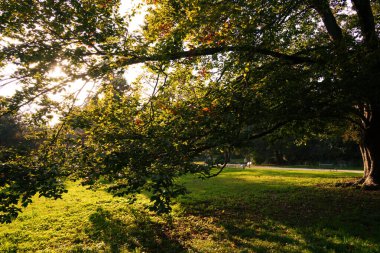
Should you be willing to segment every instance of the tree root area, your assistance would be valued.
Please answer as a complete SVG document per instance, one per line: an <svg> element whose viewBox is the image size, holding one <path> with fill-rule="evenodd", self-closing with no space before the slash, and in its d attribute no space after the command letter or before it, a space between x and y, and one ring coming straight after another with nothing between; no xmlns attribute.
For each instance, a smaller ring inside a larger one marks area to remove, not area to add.
<svg viewBox="0 0 380 253"><path fill-rule="evenodd" d="M340 182L335 184L336 187L340 187L345 188L349 187L363 190L372 191L379 191L380 189L380 184L371 183L367 183L364 177L359 179L354 181Z"/></svg>

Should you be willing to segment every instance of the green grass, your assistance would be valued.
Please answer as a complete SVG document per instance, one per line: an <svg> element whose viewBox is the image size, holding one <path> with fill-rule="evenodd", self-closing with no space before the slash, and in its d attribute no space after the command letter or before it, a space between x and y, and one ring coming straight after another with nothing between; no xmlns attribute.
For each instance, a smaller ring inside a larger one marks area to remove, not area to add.
<svg viewBox="0 0 380 253"><path fill-rule="evenodd" d="M77 183L68 183L69 192L60 200L55 201L42 198L35 198L33 203L12 224L0 225L0 252L380 252L380 192L364 192L349 188L334 188L336 182L350 179L358 174L346 173L302 171L264 170L248 169L244 170L228 169L217 177L209 180L202 180L192 176L187 176L179 180L187 186L191 193L176 200L172 217L158 217L144 210L148 200L142 195L139 202L130 206L124 198L114 198L102 191L95 192L86 190Z"/></svg>

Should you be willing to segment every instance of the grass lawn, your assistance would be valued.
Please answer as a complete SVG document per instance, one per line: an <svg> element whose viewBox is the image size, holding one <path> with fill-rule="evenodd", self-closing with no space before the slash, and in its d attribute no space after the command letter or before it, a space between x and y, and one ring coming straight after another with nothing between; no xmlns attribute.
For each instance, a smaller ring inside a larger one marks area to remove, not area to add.
<svg viewBox="0 0 380 253"><path fill-rule="evenodd" d="M144 210L148 199L142 195L139 202L129 206L124 198L114 198L102 191L95 192L86 190L77 183L68 183L69 193L65 194L62 200L55 201L42 198L35 198L33 203L12 224L0 225L0 252L380 252L380 192L364 192L360 190L334 187L336 182L358 176L358 174L330 172L241 169L228 169L217 177L209 180L202 180L190 175L180 179L192 193L176 200L172 217L158 217Z"/></svg>

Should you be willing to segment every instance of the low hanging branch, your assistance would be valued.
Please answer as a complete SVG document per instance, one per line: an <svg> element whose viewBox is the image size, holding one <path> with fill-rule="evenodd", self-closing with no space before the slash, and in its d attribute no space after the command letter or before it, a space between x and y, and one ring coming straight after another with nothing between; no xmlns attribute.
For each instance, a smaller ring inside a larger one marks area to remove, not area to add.
<svg viewBox="0 0 380 253"><path fill-rule="evenodd" d="M205 175L204 173L202 174L205 179L215 177L219 175L224 169L230 160L231 155L231 151L230 148L226 148L228 149L224 151L224 162L217 172L213 174L211 174Z"/></svg>

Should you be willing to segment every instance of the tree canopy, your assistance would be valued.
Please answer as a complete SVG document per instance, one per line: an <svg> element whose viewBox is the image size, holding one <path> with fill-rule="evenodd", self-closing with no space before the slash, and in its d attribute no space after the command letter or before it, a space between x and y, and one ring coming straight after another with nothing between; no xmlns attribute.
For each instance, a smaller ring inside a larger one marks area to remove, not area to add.
<svg viewBox="0 0 380 253"><path fill-rule="evenodd" d="M376 188L380 182L380 118L379 83L380 77L379 20L380 2L365 0L298 1L272 0L259 1L187 0L178 1L168 0L146 1L142 6L148 6L144 26L140 32L131 32L129 24L139 9L133 9L131 13L120 12L120 0L33 0L21 1L0 1L0 52L1 66L16 65L15 71L2 79L3 85L17 85L18 91L0 107L4 115L34 101L40 101L41 107L50 105L45 95L60 92L76 79L92 82L97 89L91 96L84 107L77 107L70 103L62 105L62 123L52 138L57 151L62 159L50 161L47 156L40 160L58 167L64 175L82 178L84 183L92 184L105 179L110 183L109 189L118 195L135 194L145 190L152 191L153 209L160 212L168 210L171 197L184 193L184 188L175 184L176 177L188 173L198 173L204 177L211 176L213 165L194 164L194 159L204 151L214 149L224 155L223 165L227 163L230 149L250 144L252 140L274 132L285 131L300 136L312 133L325 133L336 128L347 129L360 145L365 169L363 178L357 183ZM121 77L128 67L138 63L145 63L144 75L133 85L125 83ZM65 74L61 77L52 77L51 72L57 65ZM151 82L150 95L144 95L143 86ZM8 184L17 183L17 178Z"/></svg>

